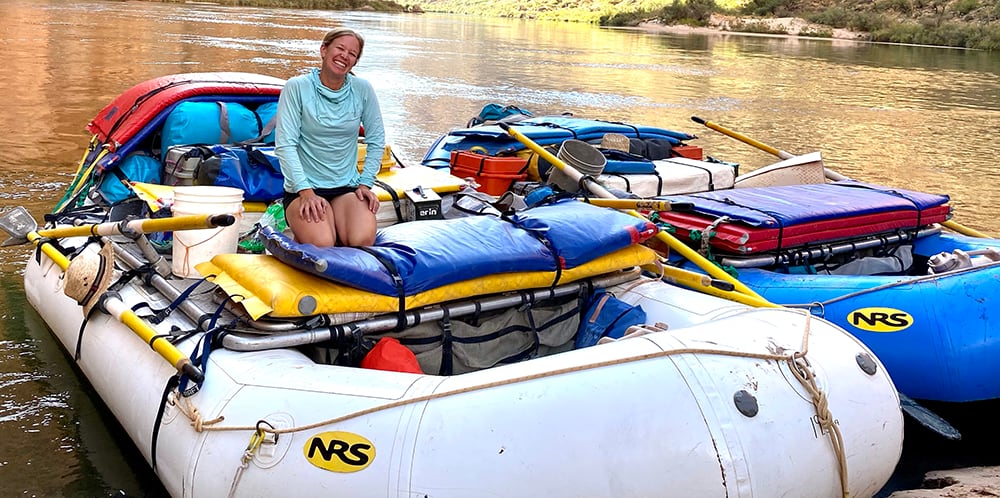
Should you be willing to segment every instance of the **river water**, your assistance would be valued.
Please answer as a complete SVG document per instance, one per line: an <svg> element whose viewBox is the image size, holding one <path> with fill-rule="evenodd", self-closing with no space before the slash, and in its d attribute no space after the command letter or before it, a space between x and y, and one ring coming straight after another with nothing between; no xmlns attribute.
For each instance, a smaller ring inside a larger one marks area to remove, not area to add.
<svg viewBox="0 0 1000 498"><path fill-rule="evenodd" d="M827 166L854 178L951 195L957 222L980 230L1000 234L1000 188L995 187L995 138L1000 132L1000 60L995 54L949 49L761 36L660 34L569 24L435 15L231 8L202 3L168 4L124 1L0 0L0 53L5 67L0 83L4 103L0 129L0 209L23 204L39 220L66 188L89 136L84 128L97 111L124 89L149 78L178 72L247 71L287 78L317 63L319 38L332 26L346 25L366 34L367 46L355 73L372 81L380 97L390 143L404 162L417 162L434 139L449 129L462 125L486 103L514 104L539 114L569 111L581 116L634 122L696 133L699 144L715 157L740 163L743 172L775 161L768 154L691 122L690 116L699 116L791 153L822 150ZM27 247L0 247L0 496L160 496L163 492L141 457L79 376L24 298L21 283ZM908 485L927 468L1000 462L978 457L980 449L934 441L909 428L900 475L887 489Z"/></svg>

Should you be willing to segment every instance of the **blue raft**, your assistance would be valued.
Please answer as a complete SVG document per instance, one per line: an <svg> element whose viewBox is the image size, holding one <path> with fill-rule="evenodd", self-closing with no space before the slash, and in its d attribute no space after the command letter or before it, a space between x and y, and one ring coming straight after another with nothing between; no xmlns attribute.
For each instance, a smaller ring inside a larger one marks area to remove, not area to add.
<svg viewBox="0 0 1000 498"><path fill-rule="evenodd" d="M944 232L938 225L916 224L831 239L816 238L800 245L750 255L716 249L712 255L721 265L735 267L739 280L768 300L777 304L801 306L845 328L872 349L884 364L900 391L914 399L950 402L965 402L1000 398L1000 261L996 249L1000 249L1000 240L976 238ZM886 202L884 189L854 189L850 208L836 215L817 215L835 202L843 187L830 184L768 187L769 196L758 195L757 189L737 189L728 193L739 202L741 215L755 210L762 219L780 203L780 214L786 226L814 223L830 223L841 216L847 224L860 213L879 211L879 202ZM697 196L678 200L699 204Z"/></svg>
<svg viewBox="0 0 1000 498"><path fill-rule="evenodd" d="M858 275L792 274L794 267L751 268L739 270L739 280L771 302L788 305L808 305L813 312L843 327L872 349L884 364L900 391L915 399L954 402L965 402L1000 398L1000 262L987 262L982 265L935 274ZM910 272L926 268L928 259L940 253L966 252L1000 247L1000 240L975 238L940 232L916 239L912 245L913 263Z"/></svg>

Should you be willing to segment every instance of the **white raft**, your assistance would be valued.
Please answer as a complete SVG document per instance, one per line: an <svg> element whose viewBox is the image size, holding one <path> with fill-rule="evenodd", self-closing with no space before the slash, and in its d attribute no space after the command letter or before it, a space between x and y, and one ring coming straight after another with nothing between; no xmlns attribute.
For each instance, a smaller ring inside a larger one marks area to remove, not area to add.
<svg viewBox="0 0 1000 498"><path fill-rule="evenodd" d="M175 497L269 496L454 497L498 496L761 497L788 496L872 496L887 482L901 454L903 422L896 391L880 362L857 340L829 322L788 309L754 309L652 280L633 280L613 288L620 299L644 306L650 323L667 323L669 330L481 371L447 377L401 373L318 364L295 348L243 352L222 348L211 353L202 389L189 398L168 397L152 454L154 428L166 384L177 371L123 325L104 312L94 311L82 335L78 366ZM43 254L40 265L31 257L24 276L28 298L71 356L76 351L83 315L79 305L63 293L62 269ZM161 306L170 300L134 280L118 293L127 307L142 301ZM185 313L175 312L155 329L195 328ZM798 368L809 378L799 381L786 358L796 351L806 353ZM176 346L189 356L200 333ZM257 426L279 430L255 439Z"/></svg>

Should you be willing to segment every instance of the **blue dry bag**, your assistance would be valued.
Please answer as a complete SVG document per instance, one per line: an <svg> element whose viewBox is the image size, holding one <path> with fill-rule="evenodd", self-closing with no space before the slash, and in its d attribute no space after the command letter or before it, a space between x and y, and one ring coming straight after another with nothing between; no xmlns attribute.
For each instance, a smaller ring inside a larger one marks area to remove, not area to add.
<svg viewBox="0 0 1000 498"><path fill-rule="evenodd" d="M532 116L531 112L524 110L512 105L502 106L495 103L489 103L483 107L478 116L471 118L467 124L467 128L475 126L503 121L507 122L520 120Z"/></svg>
<svg viewBox="0 0 1000 498"><path fill-rule="evenodd" d="M618 299L611 293L603 289L597 289L589 300L586 306L575 341L575 348L581 348L595 345L601 337L621 338L624 334L628 327L645 323L646 314L640 305L631 305Z"/></svg>
<svg viewBox="0 0 1000 498"><path fill-rule="evenodd" d="M158 159L142 152L134 152L126 157L120 164L111 167L118 169L110 169L104 173L99 190L109 204L113 204L133 196L131 189L125 186L122 181L130 181L150 183L160 183L162 167Z"/></svg>
<svg viewBox="0 0 1000 498"><path fill-rule="evenodd" d="M244 191L244 200L268 202L283 196L283 177L273 146L261 146L257 144L232 145L213 145L209 147L213 155L204 160L198 168L196 175L196 184L239 188Z"/></svg>
<svg viewBox="0 0 1000 498"><path fill-rule="evenodd" d="M261 131L257 116L253 111L238 103L185 101L179 104L168 114L161 131L161 158L165 158L167 150L171 147L177 145L234 143L254 140Z"/></svg>

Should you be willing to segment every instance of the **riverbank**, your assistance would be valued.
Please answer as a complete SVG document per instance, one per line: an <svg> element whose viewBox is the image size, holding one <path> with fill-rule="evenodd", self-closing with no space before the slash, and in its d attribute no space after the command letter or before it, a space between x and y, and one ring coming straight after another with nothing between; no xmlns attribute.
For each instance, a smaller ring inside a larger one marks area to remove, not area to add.
<svg viewBox="0 0 1000 498"><path fill-rule="evenodd" d="M965 498L991 496L1000 496L1000 453L996 452L994 415L1000 407L1000 399L964 403L922 402L924 407L948 421L961 433L961 440L946 439L908 417L904 436L903 453L891 479L874 498Z"/></svg>
<svg viewBox="0 0 1000 498"><path fill-rule="evenodd" d="M667 25L655 20L639 23L636 28L649 32L654 32L684 34L713 34L724 33L786 35L793 36L816 36L836 39L864 41L869 39L869 35L865 33L843 29L832 29L827 26L809 22L804 19L796 17L755 17L712 14L708 21L707 26Z"/></svg>
<svg viewBox="0 0 1000 498"><path fill-rule="evenodd" d="M918 489L893 492L888 498L948 498L983 497L1000 496L1000 467L971 467L928 472L924 478L924 486L929 489Z"/></svg>

